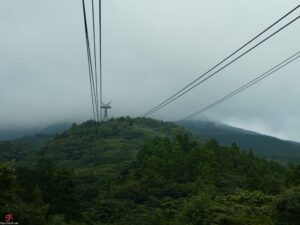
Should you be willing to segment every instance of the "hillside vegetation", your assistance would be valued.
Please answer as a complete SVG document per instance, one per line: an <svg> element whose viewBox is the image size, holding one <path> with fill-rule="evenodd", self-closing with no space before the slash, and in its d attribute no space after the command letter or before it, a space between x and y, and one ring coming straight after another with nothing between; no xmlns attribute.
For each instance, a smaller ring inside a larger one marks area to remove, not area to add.
<svg viewBox="0 0 300 225"><path fill-rule="evenodd" d="M144 118L133 119L127 118L112 119L102 124L102 139L98 135L98 124L91 120L80 125L74 125L68 130L47 141L37 150L29 145L11 141L0 142L0 216L12 211L20 224L43 225L91 224L122 225L299 225L300 217L300 166L292 165L286 166L256 157L252 152L241 151L235 143L228 147L220 146L214 139L204 142L177 125Z"/></svg>

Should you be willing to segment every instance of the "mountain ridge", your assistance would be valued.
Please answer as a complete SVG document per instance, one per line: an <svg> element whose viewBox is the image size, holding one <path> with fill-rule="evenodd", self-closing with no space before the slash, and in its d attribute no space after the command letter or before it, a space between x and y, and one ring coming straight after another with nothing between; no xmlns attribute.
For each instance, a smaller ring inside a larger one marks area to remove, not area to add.
<svg viewBox="0 0 300 225"><path fill-rule="evenodd" d="M235 142L240 148L247 151L251 149L255 153L258 155L268 159L278 160L286 162L300 161L300 143L292 141L279 139L279 138L251 131L246 130L241 128L234 127L221 123L212 121L196 120L190 120L176 123L187 129L198 136L208 139L212 138L215 139L223 145L230 145Z"/></svg>
<svg viewBox="0 0 300 225"><path fill-rule="evenodd" d="M12 129L0 129L0 141L3 140L8 140L21 139L25 137L39 135L37 134L50 135L55 135L56 133L60 133L67 129L71 127L72 123L68 122L60 122L58 123L54 123L42 128L29 128L25 129L25 128L20 129L16 128Z"/></svg>

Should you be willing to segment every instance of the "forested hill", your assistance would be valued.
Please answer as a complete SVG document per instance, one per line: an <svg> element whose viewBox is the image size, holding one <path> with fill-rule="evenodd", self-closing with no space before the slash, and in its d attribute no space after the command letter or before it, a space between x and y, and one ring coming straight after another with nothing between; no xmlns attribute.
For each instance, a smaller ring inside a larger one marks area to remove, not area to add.
<svg viewBox="0 0 300 225"><path fill-rule="evenodd" d="M118 119L112 119L102 124L101 129L101 134L102 138L99 138L99 127L95 121L88 121L79 125L74 124L68 129L60 134L52 135L38 134L34 136L27 136L11 141L4 141L0 142L0 162L11 160L16 160L24 163L33 161L32 157L46 157L63 164L75 164L85 166L90 164L115 163L121 161L134 159L143 144L148 140L158 137L174 136L176 132L181 132L183 129L174 124L148 119L141 119L122 118ZM37 145L40 149L33 150ZM39 142L38 146L35 142Z"/></svg>
<svg viewBox="0 0 300 225"><path fill-rule="evenodd" d="M293 165L287 166L255 157L252 152L241 151L236 144L228 147L220 146L214 139L204 142L177 125L144 118L133 119L129 118L110 119L101 126L102 137L98 137L99 127L93 120L79 125L74 125L69 129L46 142L37 150L29 145L11 141L0 142L0 215L13 213L19 224L46 225L91 225L95 224L114 225L270 225L299 225L300 217L300 166Z"/></svg>
<svg viewBox="0 0 300 225"><path fill-rule="evenodd" d="M273 137L234 127L232 127L222 123L203 120L191 120L189 121L183 121L179 123L179 124L200 137L208 139L212 138L217 140L221 144L226 145L230 145L234 142L237 143L240 148L247 151L250 149L256 154L265 158L279 161L284 162L300 162L300 143L287 141L283 140Z"/></svg>

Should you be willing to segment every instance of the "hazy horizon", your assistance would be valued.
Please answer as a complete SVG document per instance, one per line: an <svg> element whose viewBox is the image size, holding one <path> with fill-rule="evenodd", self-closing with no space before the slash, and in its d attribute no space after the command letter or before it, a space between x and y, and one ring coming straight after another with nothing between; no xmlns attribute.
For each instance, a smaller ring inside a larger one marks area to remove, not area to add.
<svg viewBox="0 0 300 225"><path fill-rule="evenodd" d="M139 116L171 95L196 78L282 16L298 4L298 0L268 0L264 1L254 0L237 1L205 0L201 1L171 0L150 1L144 0L111 0L103 2L103 72L104 98L105 102L112 101L111 116ZM0 57L1 61L0 72L0 129L42 127L64 121L84 122L92 117L81 1L67 0L29 0L23 1L11 0L1 2L0 13L0 25L2 33L0 37ZM296 99L300 94L299 84L300 80L299 74L300 64L298 60L250 89L202 115L215 121L288 140L300 141L300 102ZM180 119L202 108L229 93L299 50L300 22L298 21L205 83L152 116L157 119L172 121ZM279 24L277 28L299 15L299 8L295 13Z"/></svg>

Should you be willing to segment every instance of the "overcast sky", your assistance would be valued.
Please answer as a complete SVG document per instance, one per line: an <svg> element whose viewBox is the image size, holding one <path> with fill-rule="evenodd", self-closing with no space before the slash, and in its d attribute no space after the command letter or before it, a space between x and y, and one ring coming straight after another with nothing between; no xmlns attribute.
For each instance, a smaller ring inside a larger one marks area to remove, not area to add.
<svg viewBox="0 0 300 225"><path fill-rule="evenodd" d="M137 116L145 112L189 83L298 4L299 0L122 0L103 0L103 88L105 102L112 101L112 115L116 117L124 115ZM0 0L0 128L42 126L60 121L83 121L92 117L91 105L81 0ZM276 136L281 138L300 141L300 71L300 59L252 88L211 110L203 116L236 126ZM299 20L245 57L175 102L152 116L159 119L170 120L180 119L202 108L242 85L294 53L300 50L300 20ZM279 25L283 25L300 14L299 9Z"/></svg>

